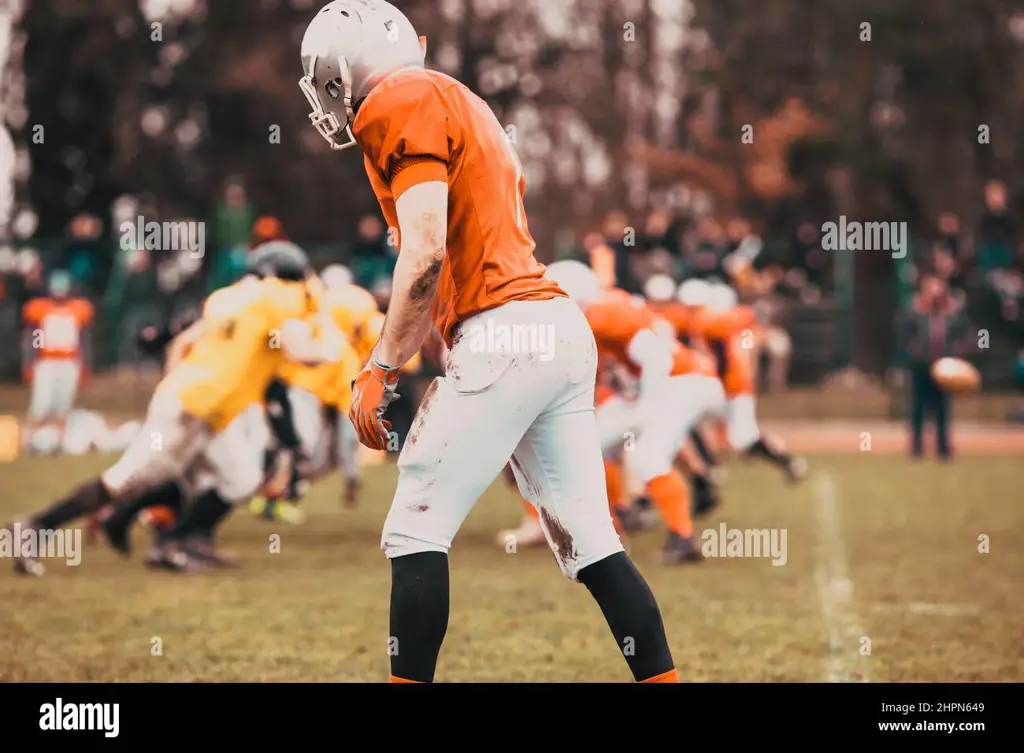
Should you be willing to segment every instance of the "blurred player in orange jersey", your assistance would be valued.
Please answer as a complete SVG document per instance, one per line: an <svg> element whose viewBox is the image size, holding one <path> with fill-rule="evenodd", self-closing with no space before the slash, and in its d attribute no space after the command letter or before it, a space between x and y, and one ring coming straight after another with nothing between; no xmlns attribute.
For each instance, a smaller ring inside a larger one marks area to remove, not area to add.
<svg viewBox="0 0 1024 753"><path fill-rule="evenodd" d="M679 333L679 338L682 343L714 358L709 344L698 330L697 325L701 313L707 304L712 287L708 282L698 278L692 278L681 283L677 292L677 300L685 313L681 318L682 329ZM694 448L705 465L707 476L717 485L724 481L724 470L718 457L712 452L710 441L706 438L702 427L698 425L691 433L690 438Z"/></svg>
<svg viewBox="0 0 1024 753"><path fill-rule="evenodd" d="M78 389L87 369L89 344L88 329L94 318L94 308L87 300L71 297L71 276L65 271L56 271L50 277L48 297L31 300L23 308L23 318L26 328L25 337L31 395L28 416L28 435L37 428L52 421L62 433L69 413L73 409Z"/></svg>
<svg viewBox="0 0 1024 753"><path fill-rule="evenodd" d="M709 344L717 359L719 372L725 387L727 402L723 414L727 442L735 451L764 459L780 467L791 482L799 481L806 474L806 463L803 459L791 457L782 447L778 440L765 441L756 418L753 377L753 366L751 362L753 330L756 325L756 316L750 308L738 305L736 294L728 285L716 285L707 293L706 304L695 317L693 327Z"/></svg>
<svg viewBox="0 0 1024 753"><path fill-rule="evenodd" d="M382 535L382 547L392 566L390 636L401 648L390 656L393 681L432 682L449 615L448 550L465 517L510 458L521 493L540 510L541 521L562 572L589 588L619 643L630 637L636 653L625 658L636 681L678 682L656 600L625 552L608 514L593 407L596 349L583 315L536 262L522 202L525 185L519 160L500 123L485 103L457 80L424 68L424 48L407 18L390 3L372 0L337 0L320 9L305 32L301 53L304 75L299 84L311 107L310 122L336 151L357 145L386 222L399 230L400 247L387 319L372 358L354 382L351 417L364 445L384 449L391 428L382 415L395 396L400 367L419 350L434 321L449 347L446 376L435 380L424 397L398 461L399 483ZM550 349L525 353L477 339L475 332L520 327L554 333Z"/></svg>
<svg viewBox="0 0 1024 753"><path fill-rule="evenodd" d="M651 276L645 285L644 293L649 307L652 311L671 325L673 338L682 344L712 358L710 349L701 337L694 337L692 323L699 307L680 301L675 280L664 274ZM716 467L716 459L710 452L699 425L695 425L691 430L686 444L680 449L679 460L687 470L693 487L694 498L693 505L694 514L699 517L707 514L718 505L719 497L718 485L713 477Z"/></svg>
<svg viewBox="0 0 1024 753"><path fill-rule="evenodd" d="M691 519L689 489L684 479L673 467L675 458L691 429L702 416L721 407L724 402L724 394L712 360L659 333L659 318L641 301L616 300L594 292L595 279L591 270L576 262L559 262L548 267L548 274L580 304L592 329L601 356L622 366L638 380L639 389L635 408L640 434L630 455L631 469L660 513L670 532L662 560L669 563L701 560L700 547Z"/></svg>

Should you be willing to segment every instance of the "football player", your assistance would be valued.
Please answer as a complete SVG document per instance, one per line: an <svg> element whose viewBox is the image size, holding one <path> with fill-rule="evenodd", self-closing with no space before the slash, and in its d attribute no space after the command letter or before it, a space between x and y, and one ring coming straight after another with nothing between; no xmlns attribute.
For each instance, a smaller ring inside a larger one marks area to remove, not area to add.
<svg viewBox="0 0 1024 753"><path fill-rule="evenodd" d="M151 489L120 508L104 522L103 527L112 546L124 554L129 552L127 533L131 522L141 513L154 530L160 545L177 542L188 559L182 562L187 570L206 564L222 566L231 564L230 558L215 551L212 545L214 531L229 510L219 506L220 516L202 516L198 522L190 521L190 514L180 517L187 498L202 500L207 492L223 484L223 480L209 464L199 462L190 469L187 477ZM254 404L235 420L215 442L223 442L227 436L251 459L246 465L249 489L256 477L253 469L260 468L271 475L263 480L263 488L269 497L281 496L296 483L292 465L264 462L274 435L279 445L299 448L299 440L289 443L288 438L297 433L288 416L273 411L281 383L275 379L269 384L265 394L267 411ZM295 263L302 253L290 244L270 243L259 248L248 257L247 274L254 279L270 274L284 279L297 277L301 271ZM168 348L167 367L170 371L191 351L202 328L191 328L174 339ZM332 346L336 343L344 356L346 343L336 328L322 331L324 315L311 314L309 323L329 359ZM289 367L294 366L320 372L323 382L338 376L334 362L308 366L287 360L281 367L281 373L289 373ZM296 522L292 505L275 506L276 518ZM178 568L178 563L163 556L154 558L151 550L148 562ZM208 306L216 309L223 290L211 295ZM234 484L240 494L244 484ZM350 370L354 371L351 355L348 362Z"/></svg>
<svg viewBox="0 0 1024 753"><path fill-rule="evenodd" d="M351 425L347 416L351 394L351 380L357 375L363 363L348 337L339 328L336 352L331 362L313 366L297 363L284 363L279 375L287 390L286 400L293 418L298 442L298 452L290 452L285 462L293 467L289 486L289 502L296 501L302 493L295 488L298 481L304 486L328 473L336 464L345 470L347 504L355 504L359 480L358 473L353 473L354 458L348 459L344 453L355 454L339 440L345 432L344 425ZM254 498L250 510L264 517L281 519L298 524L304 517L294 505L280 505L279 500L272 497ZM328 287L323 304L332 313L337 303L331 300L331 291Z"/></svg>
<svg viewBox="0 0 1024 753"><path fill-rule="evenodd" d="M71 297L72 280L68 272L59 270L52 273L49 282L49 296L32 300L25 304L23 314L25 325L26 361L31 391L26 436L31 437L34 430L49 423L53 424L62 437L68 415L73 408L80 383L85 376L88 360L88 329L94 318L94 307L86 299Z"/></svg>
<svg viewBox="0 0 1024 753"><path fill-rule="evenodd" d="M549 266L547 272L583 309L602 355L627 369L639 382L635 424L641 428L630 456L631 468L669 529L669 537L661 557L665 563L692 562L702 559L691 516L689 489L686 482L674 467L675 458L690 431L700 418L724 405L724 392L711 360L699 353L663 336L657 329L657 316L643 303L614 300L602 295L595 274L580 262L564 261Z"/></svg>
<svg viewBox="0 0 1024 753"><path fill-rule="evenodd" d="M793 458L783 449L780 441L773 439L766 441L758 425L755 407L751 340L757 317L749 307L738 305L736 293L731 287L722 284L713 286L706 294L705 304L693 318L691 329L708 343L717 360L718 371L726 390L727 402L722 413L728 444L735 451L766 460L782 469L788 480L795 483L806 475L806 462L801 458Z"/></svg>
<svg viewBox="0 0 1024 753"><path fill-rule="evenodd" d="M626 555L608 513L593 407L596 349L585 318L537 263L522 203L524 184L520 163L499 122L484 101L454 79L424 68L424 48L407 18L390 3L371 0L337 0L323 7L308 26L302 42L302 89L311 107L311 123L336 151L357 145L388 226L399 228L400 247L387 319L371 358L354 382L351 416L362 443L379 451L387 446L390 426L382 415L396 393L400 367L418 352L434 321L449 347L446 375L434 380L422 401L398 461L399 481L381 541L392 568L390 636L402 648L391 653L391 678L397 682L432 682L449 618L448 550L468 512L510 459L521 493L535 506L563 574L585 584L599 604L619 645L628 639L637 650L625 658L636 681L678 682L657 603L644 579ZM551 358L484 347L465 334L483 327L552 326L557 334Z"/></svg>
<svg viewBox="0 0 1024 753"><path fill-rule="evenodd" d="M645 285L644 291L647 302L652 311L670 323L674 337L683 344L709 356L713 355L703 341L692 336L691 325L695 309L679 299L676 284L672 278L664 274L651 276ZM717 506L719 499L718 487L712 477L716 464L716 459L710 452L697 424L690 432L689 441L681 448L679 459L688 472L694 492L693 514L700 516L705 515ZM701 281L690 281L699 285L707 285Z"/></svg>
<svg viewBox="0 0 1024 753"><path fill-rule="evenodd" d="M141 433L114 465L98 477L83 484L24 525L35 529L52 529L113 503L122 503L155 486L183 477L198 460L219 480L216 486L199 497L170 533L164 552L165 560L177 568L187 567L189 558L180 550L180 542L191 534L212 527L230 511L234 503L251 498L262 478L262 468L245 452L249 449L247 413L252 405L260 402L271 379L286 359L315 363L329 359L323 344L315 339L306 317L317 307L316 291L308 279L311 274L304 252L290 244L276 243L257 255L263 276L249 276L209 297L200 320L180 336L188 352L172 366L152 396ZM19 572L43 574L39 562L22 558L16 562Z"/></svg>

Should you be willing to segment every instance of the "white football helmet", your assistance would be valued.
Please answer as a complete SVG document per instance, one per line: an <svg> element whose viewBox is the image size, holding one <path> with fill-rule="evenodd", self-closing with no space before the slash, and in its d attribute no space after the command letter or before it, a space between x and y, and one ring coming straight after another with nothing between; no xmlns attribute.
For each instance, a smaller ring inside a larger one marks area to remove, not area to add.
<svg viewBox="0 0 1024 753"><path fill-rule="evenodd" d="M674 280L669 276L665 274L655 274L650 277L645 284L644 289L644 295L648 301L662 303L672 300L676 292L676 286Z"/></svg>
<svg viewBox="0 0 1024 753"><path fill-rule="evenodd" d="M689 279L680 284L678 291L677 298L679 302L687 306L700 307L706 305L711 288L711 285L705 281L700 279Z"/></svg>
<svg viewBox="0 0 1024 753"><path fill-rule="evenodd" d="M706 303L707 308L713 312L724 313L731 311L737 306L738 301L736 292L730 286L723 284L719 284L711 287Z"/></svg>
<svg viewBox="0 0 1024 753"><path fill-rule="evenodd" d="M601 298L603 293L599 280L593 270L581 262L572 260L563 260L547 265L545 276L557 283L568 296L582 306L589 304Z"/></svg>
<svg viewBox="0 0 1024 753"><path fill-rule="evenodd" d="M301 44L301 57L304 75L298 82L312 109L309 116L312 124L333 149L340 150L356 145L351 128L357 108L373 87L389 74L402 68L424 68L425 41L418 37L411 23L401 11L385 0L335 0L322 8L308 25Z"/></svg>
<svg viewBox="0 0 1024 753"><path fill-rule="evenodd" d="M339 264L336 264L325 267L320 276L321 280L326 288L331 289L337 289L353 284L353 275L349 268Z"/></svg>

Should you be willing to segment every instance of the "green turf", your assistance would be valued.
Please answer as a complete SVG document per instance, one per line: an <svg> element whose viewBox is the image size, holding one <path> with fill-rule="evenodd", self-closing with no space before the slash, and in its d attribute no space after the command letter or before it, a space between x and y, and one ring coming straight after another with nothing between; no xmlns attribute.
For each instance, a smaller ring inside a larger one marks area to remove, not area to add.
<svg viewBox="0 0 1024 753"><path fill-rule="evenodd" d="M659 600L681 677L694 681L941 681L1024 681L1024 520L1018 459L965 458L950 467L878 455L812 458L812 474L804 485L789 489L770 468L734 463L722 512L700 526L786 529L788 549L787 565L774 568L767 559L718 559L696 566L666 568L657 563L661 531L635 536L629 546ZM298 528L263 522L241 510L223 531L222 546L242 555L238 570L184 577L148 572L138 558L125 562L100 546L89 548L76 569L53 563L44 580L16 578L7 562L0 571L0 681L381 681L387 676L389 568L377 545L394 482L394 470L388 466L370 469L363 504L355 512L342 508L335 479L317 488L306 501L311 518ZM497 529L516 524L520 511L514 496L498 481L480 502L456 540L452 554L452 616L437 675L440 681L629 681L626 666L586 590L563 579L546 548L507 554L493 543ZM26 460L0 467L0 521L31 511L105 466L102 457ZM977 552L980 534L990 537L990 554ZM268 542L274 533L281 536L281 552L273 555ZM137 529L134 540L141 550L144 532Z"/></svg>

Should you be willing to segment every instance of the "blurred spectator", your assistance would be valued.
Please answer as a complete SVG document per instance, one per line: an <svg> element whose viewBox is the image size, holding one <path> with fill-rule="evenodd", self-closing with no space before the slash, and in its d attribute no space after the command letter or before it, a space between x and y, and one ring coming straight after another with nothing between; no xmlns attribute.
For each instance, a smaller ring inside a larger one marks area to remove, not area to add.
<svg viewBox="0 0 1024 753"><path fill-rule="evenodd" d="M960 221L958 216L951 212L944 212L938 218L936 244L950 252L956 260L962 260L963 247L960 236Z"/></svg>
<svg viewBox="0 0 1024 753"><path fill-rule="evenodd" d="M632 247L626 245L626 229L629 223L626 215L618 211L607 213L603 222L602 234L613 254L616 286L631 293L640 293L641 285L633 277L630 262Z"/></svg>
<svg viewBox="0 0 1024 753"><path fill-rule="evenodd" d="M819 226L811 222L804 222L799 225L791 244L791 269L787 281L793 288L803 288L809 285L820 291L826 284L827 269L830 264L827 254L822 250Z"/></svg>
<svg viewBox="0 0 1024 753"><path fill-rule="evenodd" d="M1006 270L1013 266L1014 252L1018 227L1016 221L1008 212L1006 186L998 181L990 181L985 188L985 207L981 220L979 231L979 240L977 252L977 264L987 279L994 270Z"/></svg>
<svg viewBox="0 0 1024 753"><path fill-rule="evenodd" d="M753 362L755 366L755 384L757 379L763 356L767 362L767 387L770 392L781 392L787 389L789 365L793 347L792 340L786 328L786 303L780 296L767 292L751 302L751 306L757 316L760 328L755 332Z"/></svg>
<svg viewBox="0 0 1024 753"><path fill-rule="evenodd" d="M724 261L730 250L730 246L728 236L720 223L712 218L704 218L698 225L696 246L688 261L688 276L704 279L716 278L725 279Z"/></svg>
<svg viewBox="0 0 1024 753"><path fill-rule="evenodd" d="M356 284L366 288L370 288L382 277L390 278L394 271L397 249L389 246L387 229L381 219L376 215L366 215L360 219L357 228L357 238L352 247L352 268Z"/></svg>
<svg viewBox="0 0 1024 753"><path fill-rule="evenodd" d="M19 254L18 265L18 280L21 284L18 293L19 302L23 305L32 299L46 295L45 266L37 253L27 249Z"/></svg>
<svg viewBox="0 0 1024 753"><path fill-rule="evenodd" d="M87 295L99 295L106 280L106 273L110 266L112 260L108 245L102 240L103 226L101 221L93 215L86 213L80 213L73 218L68 229L68 240L59 266L69 271L79 288Z"/></svg>
<svg viewBox="0 0 1024 753"><path fill-rule="evenodd" d="M647 215L643 230L643 234L636 245L629 249L629 261L630 277L640 290L652 275L664 274L674 279L679 277L677 257L666 245L674 245L674 241L669 239L670 217L666 211L655 209Z"/></svg>
<svg viewBox="0 0 1024 753"><path fill-rule="evenodd" d="M969 333L967 320L951 298L946 282L932 273L922 278L919 292L908 311L904 312L900 326L900 341L907 354L910 374L912 457L919 458L923 453L922 440L924 424L928 414L933 414L936 426L938 455L945 460L950 458L949 427L951 416L948 396L935 382L931 374L931 366L938 359L949 356L962 356L966 349Z"/></svg>
<svg viewBox="0 0 1024 753"><path fill-rule="evenodd" d="M248 246L256 217L256 212L248 197L244 182L239 176L234 176L226 182L222 199L216 206L213 233L214 249L219 250Z"/></svg>
<svg viewBox="0 0 1024 753"><path fill-rule="evenodd" d="M961 305L966 301L966 279L961 262L956 257L954 253L944 241L937 241L931 248L922 268L925 273L937 276L949 287L951 296Z"/></svg>
<svg viewBox="0 0 1024 753"><path fill-rule="evenodd" d="M256 214L254 206L250 203L243 180L237 175L228 180L225 186L222 199L216 206L211 237L212 241L212 257L209 261L210 279L210 290L216 289L239 279L235 276L239 262L244 269L244 256L251 243Z"/></svg>
<svg viewBox="0 0 1024 753"><path fill-rule="evenodd" d="M987 287L995 293L1000 313L1004 320L1015 321L1019 319L1024 298L1024 277L1016 264L1015 251L1018 238L1018 223L1008 212L1006 186L998 181L990 181L985 187L985 210L981 219L977 257L977 266Z"/></svg>

